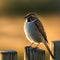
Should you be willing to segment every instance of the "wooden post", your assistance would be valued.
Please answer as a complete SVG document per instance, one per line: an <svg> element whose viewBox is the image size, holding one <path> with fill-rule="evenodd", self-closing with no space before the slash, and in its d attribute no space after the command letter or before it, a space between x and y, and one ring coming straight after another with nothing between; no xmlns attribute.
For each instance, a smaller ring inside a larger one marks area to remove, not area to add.
<svg viewBox="0 0 60 60"><path fill-rule="evenodd" d="M0 51L0 60L17 60L17 52L15 51L10 50L8 51Z"/></svg>
<svg viewBox="0 0 60 60"><path fill-rule="evenodd" d="M27 46L25 47L24 56L24 60L45 60L45 51L37 48L29 47L31 46Z"/></svg>
<svg viewBox="0 0 60 60"><path fill-rule="evenodd" d="M60 41L54 41L52 42L51 43L51 50L54 56L55 56L55 60L59 60L60 60ZM51 56L50 55L50 60L54 60Z"/></svg>

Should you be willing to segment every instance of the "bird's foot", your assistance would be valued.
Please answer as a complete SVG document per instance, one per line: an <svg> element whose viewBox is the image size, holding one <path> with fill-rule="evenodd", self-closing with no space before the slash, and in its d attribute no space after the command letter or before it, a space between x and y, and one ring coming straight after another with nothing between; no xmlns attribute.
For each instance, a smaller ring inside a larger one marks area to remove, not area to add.
<svg viewBox="0 0 60 60"><path fill-rule="evenodd" d="M29 46L31 47L34 43L31 43Z"/></svg>
<svg viewBox="0 0 60 60"><path fill-rule="evenodd" d="M39 44L37 44L35 48L38 48L39 46Z"/></svg>

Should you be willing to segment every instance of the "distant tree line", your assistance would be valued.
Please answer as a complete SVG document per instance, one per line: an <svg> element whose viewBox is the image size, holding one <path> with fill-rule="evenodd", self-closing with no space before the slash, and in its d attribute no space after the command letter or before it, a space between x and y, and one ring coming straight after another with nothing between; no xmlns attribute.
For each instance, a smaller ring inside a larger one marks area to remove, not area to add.
<svg viewBox="0 0 60 60"><path fill-rule="evenodd" d="M53 13L57 12L60 12L60 1L58 0L53 1L55 0L53 0L45 2L37 1L32 0L34 1L30 0L32 1L18 1L14 0L16 1L12 0L14 1L10 0L12 1L4 2L6 3L3 9L1 11L0 9L0 14L1 12L9 14L11 13L14 14L22 14L28 12L32 12L45 13L50 13L55 12Z"/></svg>

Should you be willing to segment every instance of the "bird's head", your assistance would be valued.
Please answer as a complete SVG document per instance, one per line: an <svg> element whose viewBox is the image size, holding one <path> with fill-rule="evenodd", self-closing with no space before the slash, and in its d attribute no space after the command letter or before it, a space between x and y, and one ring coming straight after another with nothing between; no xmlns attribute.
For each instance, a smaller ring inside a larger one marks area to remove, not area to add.
<svg viewBox="0 0 60 60"><path fill-rule="evenodd" d="M26 18L30 18L36 15L33 13L29 13L24 17Z"/></svg>
<svg viewBox="0 0 60 60"><path fill-rule="evenodd" d="M36 15L33 13L29 13L25 16L25 20L26 18L28 21L29 22L33 21L34 19L35 21Z"/></svg>

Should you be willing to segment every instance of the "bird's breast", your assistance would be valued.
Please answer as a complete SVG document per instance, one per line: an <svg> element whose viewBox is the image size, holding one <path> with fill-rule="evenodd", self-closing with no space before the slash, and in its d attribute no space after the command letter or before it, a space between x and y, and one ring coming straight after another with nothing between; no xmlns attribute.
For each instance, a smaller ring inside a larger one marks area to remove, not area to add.
<svg viewBox="0 0 60 60"><path fill-rule="evenodd" d="M24 29L26 36L28 39L29 40L34 40L36 42L40 43L41 42L43 37L42 36L39 32L37 28L34 23L35 22L25 22Z"/></svg>

